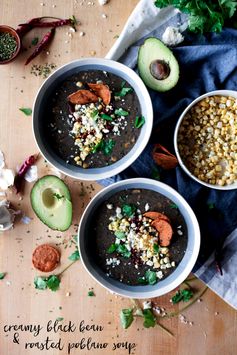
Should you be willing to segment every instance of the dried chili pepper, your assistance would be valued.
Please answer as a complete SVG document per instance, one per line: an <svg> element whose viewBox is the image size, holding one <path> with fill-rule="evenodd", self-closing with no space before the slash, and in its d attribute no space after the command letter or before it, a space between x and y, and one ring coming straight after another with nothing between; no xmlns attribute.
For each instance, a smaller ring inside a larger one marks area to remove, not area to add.
<svg viewBox="0 0 237 355"><path fill-rule="evenodd" d="M30 55L30 57L26 60L25 65L26 65L37 56L41 53L44 48L47 47L47 46L53 37L55 33L55 27L48 32L46 33L42 39L35 48L34 52Z"/></svg>
<svg viewBox="0 0 237 355"><path fill-rule="evenodd" d="M16 193L19 193L21 189L23 180L26 173L30 167L34 164L36 159L35 159L34 155L32 155L26 160L25 161L21 166L18 172L15 177L14 182L14 186L16 190Z"/></svg>
<svg viewBox="0 0 237 355"><path fill-rule="evenodd" d="M163 169L167 170L175 168L178 164L178 161L176 157L171 153L163 146L160 144L156 144L153 151L152 155L154 160L159 167L160 165Z"/></svg>
<svg viewBox="0 0 237 355"><path fill-rule="evenodd" d="M67 19L63 19L52 17L42 17L34 18L25 23L17 25L19 26L16 30L18 34L21 38L28 32L32 29L37 27L42 28L49 27L54 28L68 25L74 28L75 32L76 31L76 27L77 21L75 17L76 16L73 16ZM43 21L46 19L55 19L55 21Z"/></svg>

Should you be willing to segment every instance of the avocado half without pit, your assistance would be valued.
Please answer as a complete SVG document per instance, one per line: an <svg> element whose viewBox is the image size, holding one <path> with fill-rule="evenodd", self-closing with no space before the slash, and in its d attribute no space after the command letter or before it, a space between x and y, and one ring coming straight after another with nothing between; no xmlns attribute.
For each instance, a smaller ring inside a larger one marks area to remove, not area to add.
<svg viewBox="0 0 237 355"><path fill-rule="evenodd" d="M171 89L177 84L179 77L179 67L178 63L171 50L166 46L160 40L156 38L147 38L139 50L138 59L138 68L139 74L142 79L147 86L152 89L158 91L163 92L167 91Z"/></svg>
<svg viewBox="0 0 237 355"><path fill-rule="evenodd" d="M72 221L72 205L70 192L67 186L61 179L56 176L51 175L47 175L39 179L34 185L31 191L31 204L34 211L38 218L45 224L50 228L54 230L64 231L68 229L71 225Z"/></svg>

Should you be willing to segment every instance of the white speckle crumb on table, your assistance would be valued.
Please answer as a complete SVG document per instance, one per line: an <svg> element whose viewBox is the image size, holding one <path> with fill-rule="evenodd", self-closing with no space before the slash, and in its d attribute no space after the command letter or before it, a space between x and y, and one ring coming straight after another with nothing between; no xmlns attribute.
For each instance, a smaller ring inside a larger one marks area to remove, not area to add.
<svg viewBox="0 0 237 355"><path fill-rule="evenodd" d="M69 292L68 292L66 293L66 297L68 297L72 294Z"/></svg>
<svg viewBox="0 0 237 355"><path fill-rule="evenodd" d="M81 37L85 36L85 32L82 31L79 33L80 37Z"/></svg>
<svg viewBox="0 0 237 355"><path fill-rule="evenodd" d="M213 314L215 314L215 316L219 315L219 312L217 311Z"/></svg>
<svg viewBox="0 0 237 355"><path fill-rule="evenodd" d="M108 16L107 15L103 13L101 16L102 16L102 18L106 19Z"/></svg>
<svg viewBox="0 0 237 355"><path fill-rule="evenodd" d="M105 5L110 1L108 0L98 0L99 5L103 6L104 5Z"/></svg>

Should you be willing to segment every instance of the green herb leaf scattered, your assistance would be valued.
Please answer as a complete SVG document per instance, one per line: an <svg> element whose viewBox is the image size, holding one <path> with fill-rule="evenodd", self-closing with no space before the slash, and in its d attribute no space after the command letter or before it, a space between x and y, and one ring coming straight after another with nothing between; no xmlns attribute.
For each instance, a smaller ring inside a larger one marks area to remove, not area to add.
<svg viewBox="0 0 237 355"><path fill-rule="evenodd" d="M159 250L159 248L158 244L154 244L153 247L154 252L158 254Z"/></svg>
<svg viewBox="0 0 237 355"><path fill-rule="evenodd" d="M24 114L28 116L32 115L32 109L30 108L20 108L18 109L24 113Z"/></svg>
<svg viewBox="0 0 237 355"><path fill-rule="evenodd" d="M135 128L141 128L144 124L145 122L145 118L142 116L136 116L135 121L135 125L134 123Z"/></svg>
<svg viewBox="0 0 237 355"><path fill-rule="evenodd" d="M60 282L61 282L58 276L54 275L52 275L48 277L47 282L47 286L50 290L55 291L57 291L59 288Z"/></svg>
<svg viewBox="0 0 237 355"><path fill-rule="evenodd" d="M131 256L131 252L127 249L125 245L123 245L119 244L116 249L117 252L122 256L126 258L129 258Z"/></svg>
<svg viewBox="0 0 237 355"><path fill-rule="evenodd" d="M109 248L107 249L107 253L111 254L115 252L117 248L116 244L112 243L114 244L111 244Z"/></svg>
<svg viewBox="0 0 237 355"><path fill-rule="evenodd" d="M106 114L101 114L101 116L100 117L105 120L110 121L114 120L113 119L112 117Z"/></svg>
<svg viewBox="0 0 237 355"><path fill-rule="evenodd" d="M193 291L189 289L182 289L181 291L181 289L176 292L176 293L172 298L172 303L175 304L179 303L180 301L187 302L193 297Z"/></svg>
<svg viewBox="0 0 237 355"><path fill-rule="evenodd" d="M121 116L128 116L129 114L130 113L126 111L120 108L121 109L116 109L115 112L116 115Z"/></svg>
<svg viewBox="0 0 237 355"><path fill-rule="evenodd" d="M35 277L34 282L35 288L41 290L45 290L47 287L47 279L46 277L42 277L38 276L39 277Z"/></svg>
<svg viewBox="0 0 237 355"><path fill-rule="evenodd" d="M115 92L115 96L119 97L123 97L127 95L129 93L133 92L133 90L134 89L130 88L123 87L119 92Z"/></svg>
<svg viewBox="0 0 237 355"><path fill-rule="evenodd" d="M63 319L65 318L60 317L56 318L56 322L57 320L59 322L65 320Z"/></svg>
<svg viewBox="0 0 237 355"><path fill-rule="evenodd" d="M91 291L88 291L88 296L91 297L95 296L95 294L93 290L89 290Z"/></svg>
<svg viewBox="0 0 237 355"><path fill-rule="evenodd" d="M31 44L35 46L36 45L38 44L39 38L38 37L34 37L31 42Z"/></svg>
<svg viewBox="0 0 237 355"><path fill-rule="evenodd" d="M111 154L115 145L115 141L112 139L110 139L106 141L102 141L102 144L101 149L103 153L103 154L107 156Z"/></svg>
<svg viewBox="0 0 237 355"><path fill-rule="evenodd" d="M136 209L136 205L132 204L124 204L122 207L122 211L123 215L128 216L126 217L131 217L133 215L137 208Z"/></svg>
<svg viewBox="0 0 237 355"><path fill-rule="evenodd" d="M137 282L138 280L138 283L142 285L146 285L147 283L147 279L146 281L145 277L138 277Z"/></svg>
<svg viewBox="0 0 237 355"><path fill-rule="evenodd" d="M126 236L124 232L120 231L117 231L114 233L117 238L122 239L126 237L124 236Z"/></svg>
<svg viewBox="0 0 237 355"><path fill-rule="evenodd" d="M152 309L147 309L143 310L144 323L143 324L145 328L147 328L154 327L156 324L157 323L156 318L151 310Z"/></svg>
<svg viewBox="0 0 237 355"><path fill-rule="evenodd" d="M68 259L72 261L76 261L80 259L80 256L78 248L76 248L78 249L74 251L68 258Z"/></svg>
<svg viewBox="0 0 237 355"><path fill-rule="evenodd" d="M151 285L155 285L153 284L157 283L157 279L156 272L149 270L147 270L145 274L145 278L148 284Z"/></svg>
<svg viewBox="0 0 237 355"><path fill-rule="evenodd" d="M178 209L178 207L175 203L172 203L168 206L173 209Z"/></svg>
<svg viewBox="0 0 237 355"><path fill-rule="evenodd" d="M133 309L131 308L127 308L129 309L122 309L120 313L120 318L121 324L124 329L127 329L132 323L134 319L133 314Z"/></svg>
<svg viewBox="0 0 237 355"><path fill-rule="evenodd" d="M225 23L229 23L235 26L236 24L236 16L234 16L237 6L237 1L229 0L224 0L214 1L210 0L202 1L204 0L197 1L189 0L191 1L185 0L180 1L174 0L157 0L153 3L159 8L163 8L172 5L180 11L189 15L188 24L189 22L189 30L193 32L199 33L210 32L220 32L222 29Z"/></svg>
<svg viewBox="0 0 237 355"><path fill-rule="evenodd" d="M99 117L99 112L97 109L93 111L91 115L91 117L94 118L92 119L96 121L100 116Z"/></svg>
<svg viewBox="0 0 237 355"><path fill-rule="evenodd" d="M0 280L4 279L5 275L7 274L3 273L0 273Z"/></svg>

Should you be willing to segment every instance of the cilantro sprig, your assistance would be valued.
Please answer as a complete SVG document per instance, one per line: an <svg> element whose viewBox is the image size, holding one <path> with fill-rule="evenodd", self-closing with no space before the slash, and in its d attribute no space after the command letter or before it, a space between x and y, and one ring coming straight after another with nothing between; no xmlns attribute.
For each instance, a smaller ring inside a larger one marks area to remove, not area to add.
<svg viewBox="0 0 237 355"><path fill-rule="evenodd" d="M136 209L136 205L132 204L126 204L122 205L122 211L123 215L127 217L130 217L135 213Z"/></svg>
<svg viewBox="0 0 237 355"><path fill-rule="evenodd" d="M190 289L181 289L177 291L175 295L171 298L173 304L176 304L180 302L180 301L187 302L193 297L193 291Z"/></svg>
<svg viewBox="0 0 237 355"><path fill-rule="evenodd" d="M35 276L34 282L35 288L40 290L44 290L48 288L53 291L57 291L59 289L60 283L61 282L58 276L56 275L51 275L48 277Z"/></svg>
<svg viewBox="0 0 237 355"><path fill-rule="evenodd" d="M189 30L196 33L215 32L220 32L225 24L229 22L232 26L236 27L236 16L237 2L232 0L226 0L214 1L210 0L202 1L204 0L196 1L184 0L180 1L174 0L157 0L153 2L157 8L163 8L172 5L184 13L189 15L188 20Z"/></svg>

